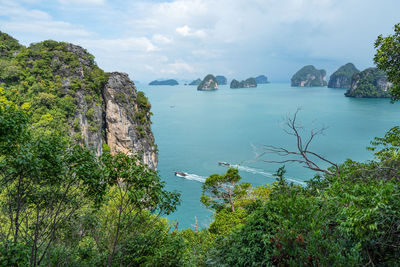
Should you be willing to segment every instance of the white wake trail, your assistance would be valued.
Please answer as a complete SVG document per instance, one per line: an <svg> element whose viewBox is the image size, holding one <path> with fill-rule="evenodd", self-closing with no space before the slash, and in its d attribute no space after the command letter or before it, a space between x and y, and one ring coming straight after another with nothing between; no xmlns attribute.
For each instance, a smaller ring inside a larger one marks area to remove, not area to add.
<svg viewBox="0 0 400 267"><path fill-rule="evenodd" d="M197 181L203 183L205 182L206 178L206 177L201 176L194 174L187 173L187 175L186 176L176 175L177 176L188 180Z"/></svg>
<svg viewBox="0 0 400 267"><path fill-rule="evenodd" d="M246 166L238 165L229 165L240 170L251 173L255 174L259 174L269 178L272 178L277 177L272 174L272 173L262 170ZM306 183L293 178L285 177L286 180L303 185L306 185Z"/></svg>

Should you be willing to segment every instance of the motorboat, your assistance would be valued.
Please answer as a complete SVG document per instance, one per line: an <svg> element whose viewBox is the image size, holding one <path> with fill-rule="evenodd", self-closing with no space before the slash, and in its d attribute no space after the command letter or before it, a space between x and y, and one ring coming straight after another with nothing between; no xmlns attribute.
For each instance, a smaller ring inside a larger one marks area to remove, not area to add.
<svg viewBox="0 0 400 267"><path fill-rule="evenodd" d="M175 176L182 177L187 177L188 175L188 174L184 172L174 171L175 175Z"/></svg>
<svg viewBox="0 0 400 267"><path fill-rule="evenodd" d="M229 168L230 164L227 162L223 162L219 161L218 164L218 165L223 166L228 166Z"/></svg>

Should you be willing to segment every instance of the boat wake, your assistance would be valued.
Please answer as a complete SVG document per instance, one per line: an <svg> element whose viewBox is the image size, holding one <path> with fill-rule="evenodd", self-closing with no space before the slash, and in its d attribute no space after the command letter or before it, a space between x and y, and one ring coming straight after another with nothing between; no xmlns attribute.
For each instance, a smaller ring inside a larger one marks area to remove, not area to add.
<svg viewBox="0 0 400 267"><path fill-rule="evenodd" d="M206 178L207 177L200 176L195 174L185 173L185 176L184 176L177 174L176 176L189 180L196 181L203 183L205 182Z"/></svg>
<svg viewBox="0 0 400 267"><path fill-rule="evenodd" d="M267 172L263 170L258 169L246 166L238 165L229 165L237 169L243 171L250 173L257 174L270 178L274 178L277 177L273 174L269 172ZM306 185L306 183L293 178L287 177L285 177L286 180L292 182L302 185Z"/></svg>

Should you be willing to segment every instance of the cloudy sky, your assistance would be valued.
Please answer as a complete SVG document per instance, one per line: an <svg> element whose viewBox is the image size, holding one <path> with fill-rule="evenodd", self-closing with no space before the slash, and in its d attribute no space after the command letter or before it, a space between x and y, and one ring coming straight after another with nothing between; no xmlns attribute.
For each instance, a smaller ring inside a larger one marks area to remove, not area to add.
<svg viewBox="0 0 400 267"><path fill-rule="evenodd" d="M95 55L98 65L106 71L121 71L129 73L131 78L145 82L158 78L192 79L204 76L209 73L225 75L229 78L241 79L265 73L271 81L289 81L291 75L304 65L312 64L331 73L339 66L349 62L355 63L358 68L363 69L373 65L374 41L378 35L392 33L394 24L400 22L400 0L394 0L172 0L168 1L154 0L131 0L0 0L0 30L13 36L25 45L47 39L71 42L82 46Z"/></svg>

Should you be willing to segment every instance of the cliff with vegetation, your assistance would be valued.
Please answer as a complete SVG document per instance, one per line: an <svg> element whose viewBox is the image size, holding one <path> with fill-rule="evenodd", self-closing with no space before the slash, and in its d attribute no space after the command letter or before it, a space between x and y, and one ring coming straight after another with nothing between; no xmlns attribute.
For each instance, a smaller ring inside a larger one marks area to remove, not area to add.
<svg viewBox="0 0 400 267"><path fill-rule="evenodd" d="M172 79L167 79L169 80L155 80L149 83L149 85L155 86L166 85L172 86L179 85L179 84L176 80Z"/></svg>
<svg viewBox="0 0 400 267"><path fill-rule="evenodd" d="M388 81L386 73L376 68L369 68L356 74L352 77L351 86L344 95L348 97L365 98L387 98L391 96L389 90L392 85L393 84Z"/></svg>
<svg viewBox="0 0 400 267"><path fill-rule="evenodd" d="M326 80L326 71L322 69L321 70L317 70L314 66L310 65L304 67L294 74L292 78L291 79L291 86L296 87L318 87L325 86L327 85Z"/></svg>
<svg viewBox="0 0 400 267"><path fill-rule="evenodd" d="M218 88L218 83L216 77L211 74L208 74L202 81L199 85L198 84L197 90L204 91L217 90Z"/></svg>
<svg viewBox="0 0 400 267"><path fill-rule="evenodd" d="M240 82L235 79L232 80L230 86L231 89L242 88L248 88L257 87L257 83L255 79L253 78L249 78Z"/></svg>
<svg viewBox="0 0 400 267"><path fill-rule="evenodd" d="M4 33L0 33L1 38L0 79L0 86L4 88L6 96L16 104L28 107L32 115L32 124L38 131L47 132L57 129L69 135L77 143L85 144L98 155L102 154L104 150L109 150L113 153L124 152L137 153L141 154L143 160L152 168L157 168L157 154L153 134L150 128L150 105L142 92L137 92L136 88L125 73L106 73L97 66L92 55L82 48L73 44L51 41L46 41L33 44L28 47L23 47L14 39Z"/></svg>
<svg viewBox="0 0 400 267"><path fill-rule="evenodd" d="M345 88L349 89L351 85L351 82L353 75L360 72L352 63L346 63L348 64L342 66L336 71L331 75L328 83L328 87L331 88Z"/></svg>

